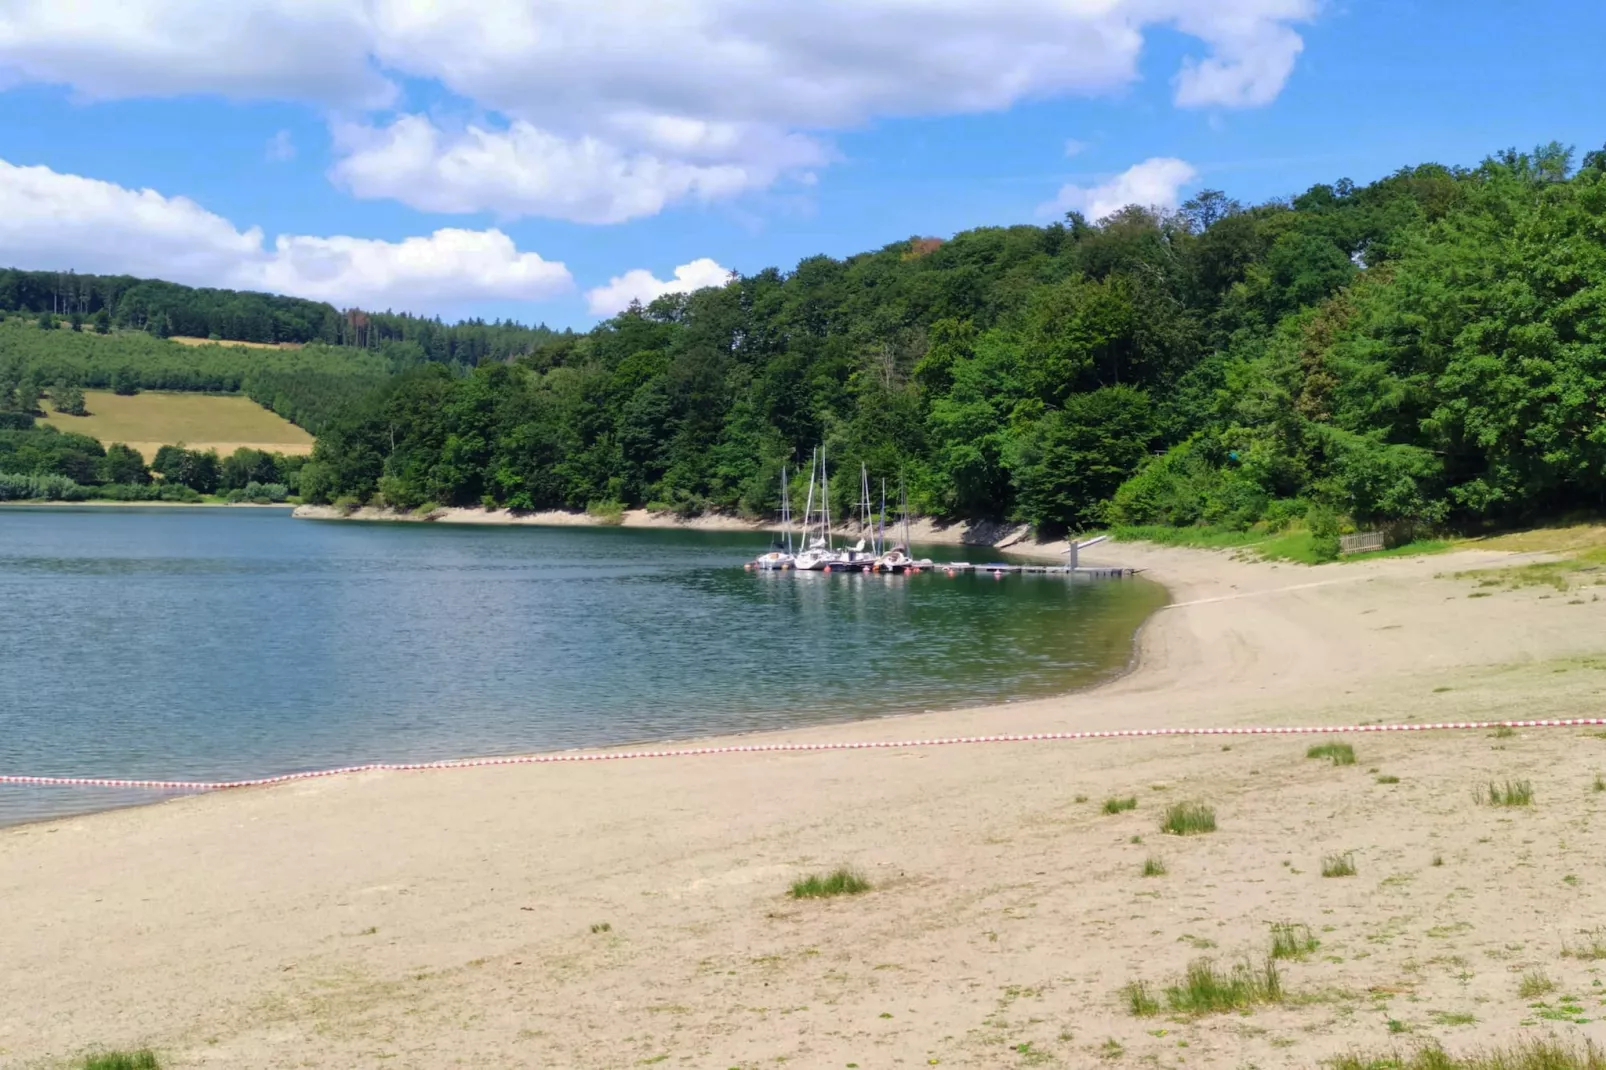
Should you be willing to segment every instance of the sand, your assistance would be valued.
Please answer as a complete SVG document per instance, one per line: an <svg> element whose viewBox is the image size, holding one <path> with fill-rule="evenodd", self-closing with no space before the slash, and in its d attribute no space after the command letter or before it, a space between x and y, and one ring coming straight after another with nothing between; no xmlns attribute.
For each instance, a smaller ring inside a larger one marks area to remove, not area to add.
<svg viewBox="0 0 1606 1070"><path fill-rule="evenodd" d="M171 1067L1011 1067L1016 1066L1309 1067L1338 1052L1439 1040L1452 1049L1546 1031L1601 1037L1600 1011L1603 962L1565 955L1606 919L1606 794L1592 790L1606 741L1581 729L1352 736L1356 766L1308 760L1300 736L1035 743L713 757L358 776L211 796L0 831L0 1065L52 1065L96 1045L153 1045ZM1606 606L1591 589L1483 588L1448 573L1512 560L1490 552L1302 567L1239 563L1225 555L1120 545L1104 556L1147 568L1175 597L1144 629L1136 671L1104 688L1055 699L782 733L784 740L904 739L976 733L1146 726L1344 723L1602 714ZM1281 964L1287 1003L1241 1015L1131 1017L1120 992L1133 979L1163 986L1197 957L1262 959L1274 921L1308 924L1321 945L1306 961ZM875 889L855 898L799 903L784 894L792 878L844 864L859 868ZM1160 834L1160 811L1178 799L1212 804L1220 830L1185 839ZM1533 806L1507 809L1475 803L1474 789L1491 778L1532 780ZM1322 878L1323 856L1353 851L1355 877ZM1541 970L1557 989L1521 998L1520 979ZM1137 809L1109 817L1101 801L1129 794ZM1148 856L1164 858L1167 876L1139 876Z"/></svg>
<svg viewBox="0 0 1606 1070"><path fill-rule="evenodd" d="M329 505L299 505L293 514L300 519L384 522L423 522L499 526L530 526L585 527L608 526L678 530L763 533L778 530L777 524L711 512L684 518L671 513L634 509L624 511L615 523L583 512L556 510L521 512L462 507L440 507L425 514L365 506L349 512ZM1037 543L1030 540L1030 526L982 521L948 523L923 517L910 523L911 541L918 545L965 545L990 546L1016 553L1060 559L1065 542ZM859 527L849 524L834 528L842 537L858 537Z"/></svg>

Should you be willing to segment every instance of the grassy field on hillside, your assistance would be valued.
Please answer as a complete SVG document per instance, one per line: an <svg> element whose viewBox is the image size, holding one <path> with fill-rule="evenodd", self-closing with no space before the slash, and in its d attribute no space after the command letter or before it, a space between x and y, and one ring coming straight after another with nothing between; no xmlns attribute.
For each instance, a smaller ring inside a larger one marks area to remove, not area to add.
<svg viewBox="0 0 1606 1070"><path fill-rule="evenodd" d="M292 342L268 343L244 341L231 341L223 342L206 338L172 335L168 340L174 343L189 346L204 346L213 345L255 349L295 350L304 348L304 343Z"/></svg>
<svg viewBox="0 0 1606 1070"><path fill-rule="evenodd" d="M63 430L93 436L104 443L123 442L140 451L149 462L161 445L183 443L193 449L215 448L222 456L241 446L290 454L310 454L314 440L310 434L243 396L145 392L128 397L102 391L86 391L87 416L77 417L60 414L47 404L48 414L42 421Z"/></svg>

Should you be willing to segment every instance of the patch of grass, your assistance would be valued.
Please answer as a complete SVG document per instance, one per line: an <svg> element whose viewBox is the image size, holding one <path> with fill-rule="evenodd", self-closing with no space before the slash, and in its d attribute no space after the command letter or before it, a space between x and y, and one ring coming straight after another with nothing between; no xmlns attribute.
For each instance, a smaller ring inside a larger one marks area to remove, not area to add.
<svg viewBox="0 0 1606 1070"><path fill-rule="evenodd" d="M1479 802L1489 805L1509 807L1531 805L1533 797L1532 785L1528 780L1508 781L1501 783L1489 782L1487 786L1479 789L1476 795Z"/></svg>
<svg viewBox="0 0 1606 1070"><path fill-rule="evenodd" d="M1105 814L1115 814L1136 809L1137 803L1136 797L1117 798L1113 797L1105 800L1102 809Z"/></svg>
<svg viewBox="0 0 1606 1070"><path fill-rule="evenodd" d="M602 934L610 932L612 928L611 923L604 922L590 924L590 932L593 934Z"/></svg>
<svg viewBox="0 0 1606 1070"><path fill-rule="evenodd" d="M1165 995L1170 1009L1179 1013L1198 1015L1247 1010L1256 1005L1280 1003L1284 996L1279 972L1274 960L1268 956L1259 967L1248 961L1237 963L1229 970L1219 969L1211 959L1199 959L1189 965L1181 981L1166 988Z"/></svg>
<svg viewBox="0 0 1606 1070"><path fill-rule="evenodd" d="M1514 729L1508 725L1499 725L1491 734L1491 738L1502 739L1513 738L1516 734Z"/></svg>
<svg viewBox="0 0 1606 1070"><path fill-rule="evenodd" d="M238 395L143 392L129 397L95 390L84 392L90 416L74 417L51 412L37 422L88 435L106 443L123 442L142 453L148 463L161 445L183 443L193 450L215 449L224 457L240 446L300 455L311 453L314 439L306 431L246 397Z"/></svg>
<svg viewBox="0 0 1606 1070"><path fill-rule="evenodd" d="M1400 780L1398 776L1387 774L1377 776L1376 781L1378 784L1389 785L1399 784Z"/></svg>
<svg viewBox="0 0 1606 1070"><path fill-rule="evenodd" d="M1089 797L1084 794L1080 794L1075 796L1073 801L1078 804L1087 802Z"/></svg>
<svg viewBox="0 0 1606 1070"><path fill-rule="evenodd" d="M160 1064L154 1053L147 1049L130 1052L106 1052L88 1056L82 1064L82 1070L160 1070Z"/></svg>
<svg viewBox="0 0 1606 1070"><path fill-rule="evenodd" d="M1593 781L1592 788L1593 792L1606 792L1606 780L1600 774L1596 774Z"/></svg>
<svg viewBox="0 0 1606 1070"><path fill-rule="evenodd" d="M1168 807L1161 824L1161 830L1166 833L1182 836L1215 832L1217 828L1215 812L1212 807L1198 802L1175 803Z"/></svg>
<svg viewBox="0 0 1606 1070"><path fill-rule="evenodd" d="M1123 993L1129 1012L1135 1017L1147 1017L1160 1013L1160 1004L1144 981L1134 981L1125 986Z"/></svg>
<svg viewBox="0 0 1606 1070"><path fill-rule="evenodd" d="M1156 856L1149 856L1143 865L1142 872L1142 877L1156 877L1166 875L1168 871L1163 859Z"/></svg>
<svg viewBox="0 0 1606 1070"><path fill-rule="evenodd" d="M1330 742L1311 746L1305 756L1309 759L1327 759L1335 766L1354 765L1356 760L1352 745L1341 742Z"/></svg>
<svg viewBox="0 0 1606 1070"><path fill-rule="evenodd" d="M1530 1038L1519 1041L1511 1047L1485 1049L1453 1057L1436 1045L1425 1045L1405 1054L1373 1055L1350 1053L1328 1061L1325 1065L1334 1070L1606 1070L1606 1057L1588 1040L1581 1047L1555 1038Z"/></svg>
<svg viewBox="0 0 1606 1070"><path fill-rule="evenodd" d="M1271 959L1287 959L1300 960L1312 953L1319 947L1319 941L1313 934L1309 926L1302 923L1273 923L1271 928L1272 938L1270 953Z"/></svg>
<svg viewBox="0 0 1606 1070"><path fill-rule="evenodd" d="M1531 970L1523 975L1518 986L1518 994L1521 999L1534 999L1547 994L1555 990L1556 984L1541 970Z"/></svg>
<svg viewBox="0 0 1606 1070"><path fill-rule="evenodd" d="M1587 961L1598 961L1606 958L1606 929L1597 928L1583 931L1583 941L1578 943L1565 942L1561 954L1566 957Z"/></svg>
<svg viewBox="0 0 1606 1070"><path fill-rule="evenodd" d="M1352 852L1346 852L1341 854L1335 854L1324 857L1321 864L1321 877L1328 878L1354 876L1357 872Z"/></svg>
<svg viewBox="0 0 1606 1070"><path fill-rule="evenodd" d="M1469 1012L1430 1011L1430 1016L1436 1024L1451 1026L1462 1026L1475 1024L1477 1020L1476 1016Z"/></svg>
<svg viewBox="0 0 1606 1070"><path fill-rule="evenodd" d="M840 868L827 875L811 875L793 882L789 894L794 898L824 898L848 895L856 895L870 890L871 886L866 879L846 868Z"/></svg>
<svg viewBox="0 0 1606 1070"><path fill-rule="evenodd" d="M1439 854L1435 854L1429 864L1434 867L1442 867L1444 863L1443 857Z"/></svg>

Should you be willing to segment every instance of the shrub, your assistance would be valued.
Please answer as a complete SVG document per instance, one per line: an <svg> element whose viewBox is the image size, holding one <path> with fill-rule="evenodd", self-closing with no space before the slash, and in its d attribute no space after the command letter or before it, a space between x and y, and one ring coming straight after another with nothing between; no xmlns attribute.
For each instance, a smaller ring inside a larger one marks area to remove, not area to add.
<svg viewBox="0 0 1606 1070"><path fill-rule="evenodd" d="M1115 814L1136 809L1137 801L1135 797L1117 798L1113 797L1106 800L1103 805L1103 812L1107 814Z"/></svg>
<svg viewBox="0 0 1606 1070"><path fill-rule="evenodd" d="M586 513L600 524L606 526L621 526L624 522L625 506L619 501L595 501L588 504L586 508Z"/></svg>
<svg viewBox="0 0 1606 1070"><path fill-rule="evenodd" d="M14 500L59 501L82 501L90 496L90 490L66 476L51 474L41 475L0 473L0 501Z"/></svg>

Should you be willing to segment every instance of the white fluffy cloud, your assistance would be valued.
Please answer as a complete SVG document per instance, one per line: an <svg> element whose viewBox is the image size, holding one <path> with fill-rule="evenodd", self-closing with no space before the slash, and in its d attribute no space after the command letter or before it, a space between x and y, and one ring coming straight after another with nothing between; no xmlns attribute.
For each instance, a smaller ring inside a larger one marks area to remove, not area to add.
<svg viewBox="0 0 1606 1070"><path fill-rule="evenodd" d="M332 171L335 181L361 198L392 198L422 210L440 212L489 211L504 215L538 215L589 223L614 223L659 213L670 201L692 198L707 201L771 185L788 162L784 154L771 154L767 160L702 164L685 160L686 152L669 155L621 150L617 144L592 137L565 139L521 121L500 132L470 125L456 134L445 133L426 117L407 115L380 129L350 125L336 127L336 145L343 155ZM819 158L811 143L799 139L789 160L800 165Z"/></svg>
<svg viewBox="0 0 1606 1070"><path fill-rule="evenodd" d="M0 79L63 83L93 97L213 92L238 97L310 100L353 116L395 104L404 78L434 81L499 120L445 132L415 115L385 123L353 122L341 138L348 154L335 175L358 195L392 197L417 206L608 221L650 213L672 202L727 197L793 176L805 180L831 156L822 136L882 118L996 110L1026 99L1111 92L1135 81L1145 36L1155 28L1175 28L1198 43L1174 79L1174 100L1182 107L1245 107L1267 103L1279 93L1303 45L1294 27L1314 14L1319 0L814 0L782 4L753 0L502 0L233 0L225 5L202 0L0 0Z"/></svg>
<svg viewBox="0 0 1606 1070"><path fill-rule="evenodd" d="M37 167L19 167L0 159L0 262L45 269L60 266L88 272L144 275L197 285L270 291L373 308L441 309L488 298L540 300L569 290L573 281L565 266L519 250L502 231L447 229L397 242L348 237L279 236L267 247L260 227L243 230L190 200Z"/></svg>
<svg viewBox="0 0 1606 1070"><path fill-rule="evenodd" d="M1058 215L1070 211L1078 211L1091 220L1097 221L1129 205L1175 210L1179 203L1180 189L1197 178L1197 170L1185 161L1174 158L1156 157L1141 162L1101 184L1090 186L1068 184L1062 187L1055 198L1041 207L1042 214Z"/></svg>
<svg viewBox="0 0 1606 1070"><path fill-rule="evenodd" d="M586 296L590 313L600 316L610 316L627 309L634 300L644 305L661 296L671 293L689 293L702 288L724 286L729 280L730 271L710 258L700 258L674 268L674 277L670 280L660 280L645 269L635 269L612 278L608 284L588 291Z"/></svg>

